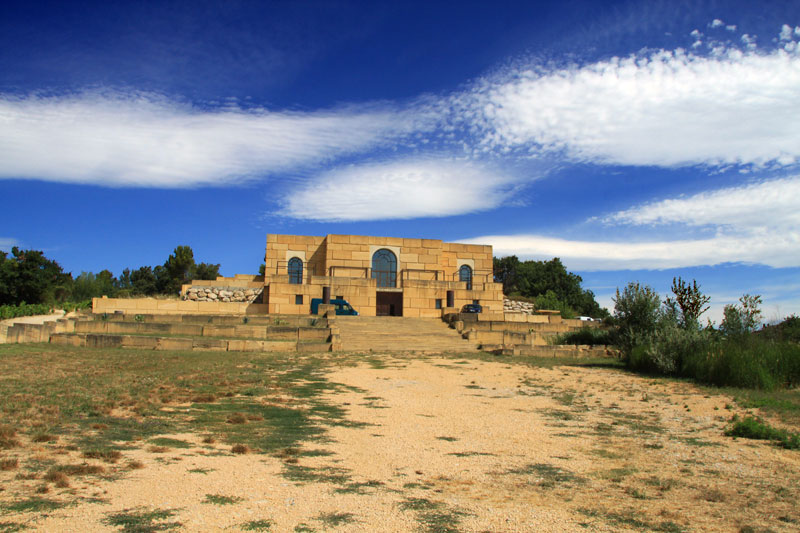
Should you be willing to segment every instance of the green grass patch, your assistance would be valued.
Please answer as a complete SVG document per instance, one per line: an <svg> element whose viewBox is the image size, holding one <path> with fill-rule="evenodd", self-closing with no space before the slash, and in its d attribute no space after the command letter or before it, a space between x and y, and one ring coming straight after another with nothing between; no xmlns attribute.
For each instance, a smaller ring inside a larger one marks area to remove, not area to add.
<svg viewBox="0 0 800 533"><path fill-rule="evenodd" d="M275 522L268 519L263 519L259 520L250 521L240 525L240 528L244 531L257 531L261 532L266 531L270 531Z"/></svg>
<svg viewBox="0 0 800 533"><path fill-rule="evenodd" d="M0 521L0 533L13 533L24 530L29 528L24 524L14 522Z"/></svg>
<svg viewBox="0 0 800 533"><path fill-rule="evenodd" d="M288 480L298 483L328 483L346 486L351 483L351 479L347 470L338 468L330 467L313 468L291 463L284 463L282 474Z"/></svg>
<svg viewBox="0 0 800 533"><path fill-rule="evenodd" d="M510 469L504 473L508 474L530 476L534 476L538 479L535 485L547 489L556 487L558 485L565 485L583 483L584 479L568 471L552 465L544 463L532 463L523 467L515 469Z"/></svg>
<svg viewBox="0 0 800 533"><path fill-rule="evenodd" d="M731 420L730 424L725 430L725 435L733 437L738 437L750 439L773 441L776 444L787 449L800 449L800 434L791 432L781 428L776 428L763 421L761 418L748 416L742 419L735 415Z"/></svg>
<svg viewBox="0 0 800 533"><path fill-rule="evenodd" d="M133 509L126 509L120 512L108 514L103 520L104 524L120 528L123 532L130 533L148 533L179 528L183 524L175 521L166 521L175 515L176 511L172 510L147 510L144 508L135 508Z"/></svg>
<svg viewBox="0 0 800 533"><path fill-rule="evenodd" d="M38 497L30 497L32 498L6 503L0 504L0 508L5 512L12 513L39 513L52 511L68 505L64 502Z"/></svg>
<svg viewBox="0 0 800 533"><path fill-rule="evenodd" d="M604 520L613 526L619 526L651 532L662 533L683 533L689 530L686 528L670 521L654 522L649 521L643 518L641 513L632 510L623 512L613 512L601 510L584 508L577 508L578 512L588 517L599 518Z"/></svg>
<svg viewBox="0 0 800 533"><path fill-rule="evenodd" d="M160 446L171 448L178 448L185 449L190 448L194 446L193 444L183 440L170 438L155 438L148 441L151 445Z"/></svg>
<svg viewBox="0 0 800 533"><path fill-rule="evenodd" d="M221 495L217 494L206 494L206 496L202 503L217 505L232 505L243 501L243 499L238 497Z"/></svg>
<svg viewBox="0 0 800 533"><path fill-rule="evenodd" d="M354 515L351 513L321 513L316 519L323 523L326 527L338 527L338 526L351 523L355 521Z"/></svg>
<svg viewBox="0 0 800 533"><path fill-rule="evenodd" d="M346 494L350 493L357 494L364 494L370 492L366 489L376 489L385 485L383 482L376 480L370 480L365 482L356 482L348 483L341 487L336 488L334 492L342 494Z"/></svg>

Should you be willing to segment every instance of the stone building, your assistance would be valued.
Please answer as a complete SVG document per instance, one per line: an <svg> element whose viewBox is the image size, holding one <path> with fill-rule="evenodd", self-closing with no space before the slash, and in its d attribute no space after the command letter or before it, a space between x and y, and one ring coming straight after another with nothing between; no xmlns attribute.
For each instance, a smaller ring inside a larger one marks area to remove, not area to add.
<svg viewBox="0 0 800 533"><path fill-rule="evenodd" d="M400 316L440 318L445 311L471 303L481 303L485 313L503 313L502 285L493 281L493 258L491 246L441 242L441 240L347 235L307 236L268 234L266 245L264 289L263 301L269 314L309 314L311 298L322 298L325 290L333 299L344 298L363 316Z"/></svg>

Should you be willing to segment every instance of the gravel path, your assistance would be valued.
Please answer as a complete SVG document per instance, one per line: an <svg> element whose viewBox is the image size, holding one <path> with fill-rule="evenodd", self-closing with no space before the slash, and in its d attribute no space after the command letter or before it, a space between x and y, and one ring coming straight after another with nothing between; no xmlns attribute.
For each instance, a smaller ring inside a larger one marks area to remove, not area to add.
<svg viewBox="0 0 800 533"><path fill-rule="evenodd" d="M349 424L329 427L325 441L305 443L300 454L281 458L259 454L233 455L226 444L203 444L198 435L172 435L191 442L192 447L155 452L142 449L125 452L125 461L140 461L143 468L133 470L120 479L84 481L65 489L90 500L46 513L0 514L0 523L24 523L34 531L120 531L112 522L117 513L166 512L153 523L188 531L235 531L270 525L269 532L305 531L736 531L749 526L755 530L796 531L800 520L796 504L800 485L800 454L764 443L729 439L721 434L732 414L730 397L706 394L686 383L647 379L610 369L581 367L529 368L493 362L447 358L406 359L378 356L385 368L365 366L339 368L326 378L348 386L347 391L328 394L329 403L347 409Z"/></svg>

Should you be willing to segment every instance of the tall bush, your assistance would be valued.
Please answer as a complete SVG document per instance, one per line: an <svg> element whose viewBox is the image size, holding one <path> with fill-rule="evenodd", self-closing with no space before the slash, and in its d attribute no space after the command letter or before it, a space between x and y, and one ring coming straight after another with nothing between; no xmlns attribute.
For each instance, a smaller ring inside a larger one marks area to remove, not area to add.
<svg viewBox="0 0 800 533"><path fill-rule="evenodd" d="M613 299L615 304L614 317L617 323L619 347L625 359L629 359L635 346L646 344L651 335L655 332L659 318L660 298L657 292L647 285L642 286L637 282L630 282L621 293L618 288Z"/></svg>

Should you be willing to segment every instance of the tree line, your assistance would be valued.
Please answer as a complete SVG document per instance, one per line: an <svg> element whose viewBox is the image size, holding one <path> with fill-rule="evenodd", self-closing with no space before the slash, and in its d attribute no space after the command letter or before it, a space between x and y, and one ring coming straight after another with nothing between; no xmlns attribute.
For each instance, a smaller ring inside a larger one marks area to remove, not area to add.
<svg viewBox="0 0 800 533"><path fill-rule="evenodd" d="M561 315L567 319L578 315L602 318L609 316L609 312L598 304L592 291L581 287L583 279L579 275L569 272L558 257L547 261L520 261L516 255L500 258L494 257L494 280L503 285L503 294L511 298L530 301L539 309L561 310Z"/></svg>
<svg viewBox="0 0 800 533"><path fill-rule="evenodd" d="M164 294L178 294L181 285L195 279L215 280L219 273L220 264L196 263L190 246L177 246L162 265L142 266L136 269L125 268L118 277L106 268L98 273L84 272L74 277L71 273L64 272L59 263L46 257L41 251L12 248L11 255L0 250L0 305L40 304L56 304L69 301L78 302L105 295L110 297L149 296Z"/></svg>

